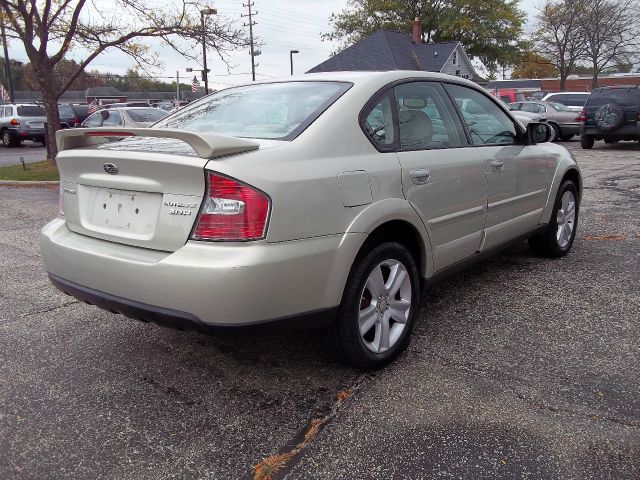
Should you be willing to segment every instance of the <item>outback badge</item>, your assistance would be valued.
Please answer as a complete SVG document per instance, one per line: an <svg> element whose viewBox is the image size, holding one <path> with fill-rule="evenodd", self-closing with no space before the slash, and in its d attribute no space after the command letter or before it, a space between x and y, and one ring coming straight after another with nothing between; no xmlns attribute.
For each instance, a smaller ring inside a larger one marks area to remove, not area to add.
<svg viewBox="0 0 640 480"><path fill-rule="evenodd" d="M118 173L118 168L115 164L111 163L105 163L103 166L104 170L108 173L114 175Z"/></svg>

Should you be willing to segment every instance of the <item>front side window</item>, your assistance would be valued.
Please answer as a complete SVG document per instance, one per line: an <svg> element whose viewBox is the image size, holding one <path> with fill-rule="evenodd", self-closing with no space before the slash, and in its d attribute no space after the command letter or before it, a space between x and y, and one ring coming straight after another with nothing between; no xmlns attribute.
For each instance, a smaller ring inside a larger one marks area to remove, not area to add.
<svg viewBox="0 0 640 480"><path fill-rule="evenodd" d="M436 82L412 82L399 85L395 87L395 94L397 101L401 148L407 150L454 147L460 146L466 142L454 109L442 86Z"/></svg>
<svg viewBox="0 0 640 480"><path fill-rule="evenodd" d="M286 82L249 85L226 89L210 95L182 109L158 123L154 127L213 133L238 137L289 140L294 138L300 133L345 92L350 88L351 84L344 82L294 81Z"/></svg>
<svg viewBox="0 0 640 480"><path fill-rule="evenodd" d="M102 110L101 114L103 118L102 126L122 126L122 121L121 112L114 110Z"/></svg>
<svg viewBox="0 0 640 480"><path fill-rule="evenodd" d="M102 116L102 112L96 112L90 116L84 121L83 126L88 127L98 127L102 125L103 118Z"/></svg>
<svg viewBox="0 0 640 480"><path fill-rule="evenodd" d="M524 103L522 109L524 111L534 113L542 113L546 112L546 110L544 106L536 103Z"/></svg>
<svg viewBox="0 0 640 480"><path fill-rule="evenodd" d="M369 137L380 149L387 149L393 145L396 141L395 134L395 129L393 119L393 109L391 97L388 93L373 106L363 121L363 126Z"/></svg>
<svg viewBox="0 0 640 480"><path fill-rule="evenodd" d="M474 144L479 145L502 144L517 144L517 130L512 120L486 95L472 88L453 84L446 84L446 88L457 104L461 112Z"/></svg>

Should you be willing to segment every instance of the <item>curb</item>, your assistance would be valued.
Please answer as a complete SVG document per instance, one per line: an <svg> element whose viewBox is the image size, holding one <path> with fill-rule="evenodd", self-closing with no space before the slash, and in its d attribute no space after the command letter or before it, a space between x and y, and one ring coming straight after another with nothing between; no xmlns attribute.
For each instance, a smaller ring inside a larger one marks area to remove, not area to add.
<svg viewBox="0 0 640 480"><path fill-rule="evenodd" d="M22 186L29 187L27 186L36 187L43 187L55 185L59 185L59 181L22 181L4 180L0 180L0 186L18 186L18 187Z"/></svg>

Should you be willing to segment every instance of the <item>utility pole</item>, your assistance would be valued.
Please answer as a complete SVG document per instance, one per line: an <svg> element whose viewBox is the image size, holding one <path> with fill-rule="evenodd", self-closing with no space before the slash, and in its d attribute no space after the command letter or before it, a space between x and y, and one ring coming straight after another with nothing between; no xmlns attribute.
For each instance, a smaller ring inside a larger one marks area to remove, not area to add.
<svg viewBox="0 0 640 480"><path fill-rule="evenodd" d="M176 71L176 106L180 105L179 104L180 98L180 80L179 71Z"/></svg>
<svg viewBox="0 0 640 480"><path fill-rule="evenodd" d="M2 12L0 12L0 29L2 38L4 53L5 67L5 71L7 78L10 100L12 104L14 101L14 93L12 80L11 75L10 61L8 51L7 40L6 36L4 20L4 16Z"/></svg>
<svg viewBox="0 0 640 480"><path fill-rule="evenodd" d="M254 2L250 1L242 6L248 8L248 15L242 14L241 13L241 17L248 17L249 23L247 24L243 24L243 26L249 26L250 36L250 49L252 72L252 80L255 81L255 72L254 49L253 26L257 24L257 22L253 21L253 17L259 13L257 11L252 13L252 7L254 6Z"/></svg>

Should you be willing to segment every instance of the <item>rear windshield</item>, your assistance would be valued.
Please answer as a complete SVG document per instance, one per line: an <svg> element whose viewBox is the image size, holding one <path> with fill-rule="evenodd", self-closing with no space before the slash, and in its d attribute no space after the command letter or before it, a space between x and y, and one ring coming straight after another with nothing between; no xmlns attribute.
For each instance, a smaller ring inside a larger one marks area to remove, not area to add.
<svg viewBox="0 0 640 480"><path fill-rule="evenodd" d="M59 105L58 107L59 111L59 115L62 117L75 117L75 113L71 107L67 105Z"/></svg>
<svg viewBox="0 0 640 480"><path fill-rule="evenodd" d="M613 88L611 89L596 89L593 91L589 100L589 105L602 105L608 103L615 103L624 106L636 106L640 105L640 89L636 88Z"/></svg>
<svg viewBox="0 0 640 480"><path fill-rule="evenodd" d="M130 110L126 111L131 119L136 122L155 122L162 119L168 115L166 111L156 108L147 108L149 109L139 108L141 109Z"/></svg>
<svg viewBox="0 0 640 480"><path fill-rule="evenodd" d="M350 87L349 83L337 82L295 81L277 83L250 85L226 89L206 97L182 109L155 126L160 127L214 133L239 137L290 140L294 138L301 132Z"/></svg>
<svg viewBox="0 0 640 480"><path fill-rule="evenodd" d="M18 116L27 117L41 117L46 115L44 108L40 106L34 105L32 106L17 106L17 112Z"/></svg>
<svg viewBox="0 0 640 480"><path fill-rule="evenodd" d="M583 107L589 95L588 93L580 94L564 94L560 93L560 94L550 96L547 100L549 102L554 102L561 103L567 106Z"/></svg>

